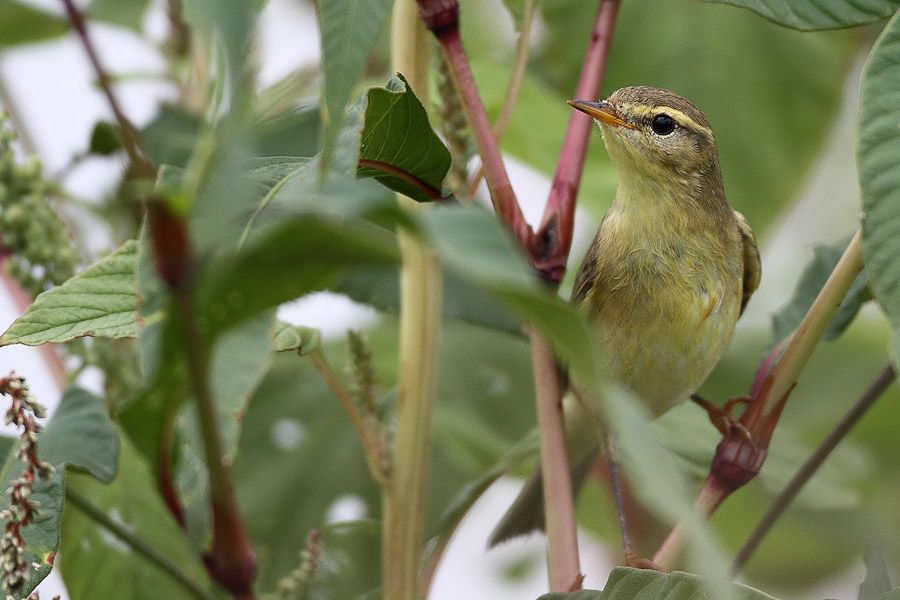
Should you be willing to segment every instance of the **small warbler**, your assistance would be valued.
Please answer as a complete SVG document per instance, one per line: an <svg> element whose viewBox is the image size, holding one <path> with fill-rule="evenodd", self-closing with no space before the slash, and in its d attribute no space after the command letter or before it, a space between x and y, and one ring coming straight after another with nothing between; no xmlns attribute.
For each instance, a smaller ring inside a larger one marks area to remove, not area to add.
<svg viewBox="0 0 900 600"><path fill-rule="evenodd" d="M755 238L744 216L730 207L724 193L715 139L708 120L695 105L669 90L639 86L619 89L604 102L570 101L570 106L591 116L600 128L607 151L617 169L618 183L615 199L603 219L575 280L572 301L589 314L606 353L606 373L633 392L656 417L692 395L719 361L731 339L736 322L760 280L760 262ZM490 545L544 526L540 471L526 485L491 537ZM598 434L585 419L566 419L568 450L574 485L579 486L599 450Z"/></svg>

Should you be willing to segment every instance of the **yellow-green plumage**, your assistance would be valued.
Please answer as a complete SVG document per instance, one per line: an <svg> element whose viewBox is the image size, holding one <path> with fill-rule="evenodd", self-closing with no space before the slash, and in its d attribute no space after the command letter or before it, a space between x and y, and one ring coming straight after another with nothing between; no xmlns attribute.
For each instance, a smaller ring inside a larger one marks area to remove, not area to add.
<svg viewBox="0 0 900 600"><path fill-rule="evenodd" d="M607 373L636 394L656 416L693 394L722 356L732 336L736 322L760 278L759 259L753 234L742 215L731 208L725 198L714 137L705 115L691 103L670 91L649 87L631 87L618 90L604 103L572 102L573 106L593 116L600 126L606 147L617 169L618 185L615 200L606 214L576 278L572 299L591 316L608 359ZM539 472L527 485L490 539L492 544L542 526ZM569 455L574 469L583 468L597 451L597 432L584 431L584 423L569 425L569 433L587 437L569 441ZM654 121L661 115L669 119L672 130L660 135Z"/></svg>

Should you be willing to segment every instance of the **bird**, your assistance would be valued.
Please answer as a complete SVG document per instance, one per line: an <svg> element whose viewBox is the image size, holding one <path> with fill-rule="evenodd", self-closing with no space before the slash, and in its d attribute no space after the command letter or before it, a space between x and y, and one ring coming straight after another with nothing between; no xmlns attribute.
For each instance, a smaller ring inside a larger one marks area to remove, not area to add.
<svg viewBox="0 0 900 600"><path fill-rule="evenodd" d="M575 279L571 301L585 313L605 352L605 374L632 392L655 417L691 397L709 411L711 421L724 433L737 422L694 394L725 353L737 321L760 282L761 266L756 240L745 217L729 205L725 195L716 142L709 120L696 105L674 92L649 85L619 88L603 101L570 100L569 105L593 118L599 128L608 154L617 172L617 192L591 243ZM573 399L572 383L565 399L567 447L574 487L579 488L599 451L599 435ZM537 470L489 537L490 546L544 527L541 473ZM626 559L630 550L623 524Z"/></svg>

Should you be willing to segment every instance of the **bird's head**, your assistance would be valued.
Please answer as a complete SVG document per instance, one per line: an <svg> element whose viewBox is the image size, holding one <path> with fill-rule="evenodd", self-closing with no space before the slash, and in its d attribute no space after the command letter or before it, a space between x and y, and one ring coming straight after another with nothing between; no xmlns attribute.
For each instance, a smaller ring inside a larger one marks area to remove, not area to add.
<svg viewBox="0 0 900 600"><path fill-rule="evenodd" d="M634 175L647 177L658 182L696 184L698 178L720 177L716 144L709 122L700 109L684 98L668 90L646 86L635 86L618 89L607 100L597 102L578 100L568 101L571 106L591 116L600 127L609 154L622 176Z"/></svg>

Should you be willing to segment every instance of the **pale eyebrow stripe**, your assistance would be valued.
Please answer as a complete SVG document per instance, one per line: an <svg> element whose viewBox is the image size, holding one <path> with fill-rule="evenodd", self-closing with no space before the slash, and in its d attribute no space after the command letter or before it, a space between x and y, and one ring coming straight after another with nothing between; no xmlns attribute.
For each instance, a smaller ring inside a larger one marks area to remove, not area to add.
<svg viewBox="0 0 900 600"><path fill-rule="evenodd" d="M659 112L663 112L671 116L681 125L702 133L712 138L713 134L709 128L699 123L682 111L668 106L659 106L652 108L640 105L629 105L629 111L640 116L648 116Z"/></svg>

